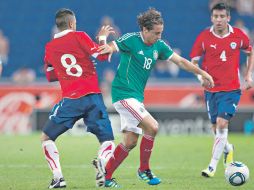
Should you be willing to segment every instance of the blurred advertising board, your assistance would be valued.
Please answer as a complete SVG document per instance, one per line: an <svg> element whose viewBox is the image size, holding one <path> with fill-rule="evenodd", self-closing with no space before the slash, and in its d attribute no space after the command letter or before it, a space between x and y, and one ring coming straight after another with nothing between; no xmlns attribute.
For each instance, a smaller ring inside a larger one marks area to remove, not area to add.
<svg viewBox="0 0 254 190"><path fill-rule="evenodd" d="M46 84L23 85L19 85L1 84L0 87L0 134L29 134L32 130L31 116L34 109L50 109L53 104L58 101L61 96L60 90L58 86L54 86Z"/></svg>
<svg viewBox="0 0 254 190"><path fill-rule="evenodd" d="M210 122L208 121L206 113L204 109L203 94L202 88L198 86L184 85L166 85L162 86L148 86L145 92L145 104L152 114L159 122L161 127L160 132L164 134L174 134L205 133L209 133ZM40 129L46 120L49 112L54 104L58 102L61 98L61 93L60 88L57 84L41 83L36 84L26 85L0 84L0 134L29 134L31 131ZM239 107L239 111L232 123L232 130L237 131L242 131L242 128L246 119L252 120L254 109L254 90L244 91L242 97ZM113 126L117 126L116 131L118 130L119 123L117 114L109 103L108 107L110 111L110 115L112 119ZM79 123L78 125L83 125Z"/></svg>
<svg viewBox="0 0 254 190"><path fill-rule="evenodd" d="M196 134L194 135L201 134L199 135L207 134L211 134L211 124L206 113L205 109L193 108L166 108L160 109L156 108L156 109L151 108L148 109L153 117L158 121L159 125L159 134L170 135L181 135L181 134L185 135ZM240 109L234 118L231 120L229 130L232 132L244 132L245 128L249 121L252 121L254 114L253 110L249 109ZM33 114L35 130L41 130L48 116L49 110L36 110ZM109 110L109 117L111 121L114 133L116 134L120 132L120 118L115 110ZM79 120L75 125L73 129L69 132L72 134L83 134L86 128L83 122Z"/></svg>

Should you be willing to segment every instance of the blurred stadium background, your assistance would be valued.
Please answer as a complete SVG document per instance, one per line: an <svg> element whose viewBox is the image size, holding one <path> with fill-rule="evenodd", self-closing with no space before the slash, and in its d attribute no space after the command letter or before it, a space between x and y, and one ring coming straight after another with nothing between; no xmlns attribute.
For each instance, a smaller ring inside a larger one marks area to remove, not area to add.
<svg viewBox="0 0 254 190"><path fill-rule="evenodd" d="M173 49L189 59L189 52L196 37L199 32L210 25L209 6L217 0L176 1L154 1L150 0L132 1L121 1L109 0L102 2L98 0L92 1L85 1L81 0L69 1L65 0L61 1L42 0L34 2L30 0L19 1L15 0L2 0L0 4L0 29L9 45L8 57L3 64L3 71L0 86L0 133L7 134L28 134L41 128L51 107L61 97L58 84L48 84L44 76L43 65L44 47L56 31L54 24L54 15L59 8L66 7L72 9L76 13L78 29L86 31L91 37L95 38L98 29L102 23L112 23L118 33L110 39L113 39L122 34L139 30L136 20L138 14L150 7L154 7L163 13L165 24L163 37ZM194 75L178 69L173 63L170 68L164 62L159 62L153 71L145 95L145 104L159 121L161 125L161 133L172 134L209 133L209 122L204 110L203 97L203 91ZM230 131L253 133L254 91L243 92L238 115L231 124ZM111 82L118 63L119 55L115 54L111 63L103 63L97 62L97 71L99 75L105 101L110 111L113 123L118 122L118 118L111 106L110 89ZM252 13L242 11L240 7L250 0L227 0L232 8L232 25L238 25L239 21L244 24L240 26L247 32L250 37L254 38L253 12ZM245 63L243 58L241 62L243 72Z"/></svg>
<svg viewBox="0 0 254 190"><path fill-rule="evenodd" d="M108 0L104 1L96 0L61 0L56 1L50 0L0 0L0 28L9 47L6 52L8 59L4 60L2 76L0 80L0 145L1 158L0 167L0 189L45 189L50 176L46 163L40 151L39 137L38 133L43 125L51 108L61 97L60 89L57 83L49 84L45 79L43 69L44 46L52 37L55 32L54 23L55 12L62 7L70 8L76 13L78 29L85 31L94 39L102 21L111 21L118 31L118 35L139 30L136 20L136 16L150 7L154 7L162 12L165 24L163 37L173 49L188 59L192 45L199 32L210 25L209 7L213 0L195 0L191 1L177 0L152 0L126 1ZM145 104L160 124L160 136L155 149L153 163L165 182L161 189L209 189L230 189L223 180L223 173L221 170L217 180L205 182L198 178L200 171L205 165L210 156L208 146L212 146L210 131L210 125L203 102L203 90L194 76L173 66L168 67L162 62L157 64L150 78L145 94ZM66 176L74 180L69 184L73 189L86 188L94 189L94 181L90 182L85 186L83 181L83 175L87 175L89 180L94 178L90 167L87 173L83 173L87 168L91 158L96 152L97 143L95 137L85 140L81 137L66 136L60 139L60 149L65 150L63 158ZM230 131L239 133L232 137L234 143L240 145L237 151L239 160L246 162L252 172L254 166L252 162L253 154L250 148L253 144L252 134L254 133L254 89L243 93L238 113L231 123ZM119 128L119 117L112 108L110 94L110 85L119 60L119 55L115 54L111 63L96 63L104 98L107 105L114 130L117 135ZM254 9L251 13L241 7L252 0L227 0L232 6L232 19L231 24L242 27L253 40L254 36ZM128 168L138 158L138 151L134 150L134 156L126 160L127 177L124 183L129 184L127 179L132 178L136 168ZM84 158L82 152L78 153L67 147L74 147L78 149L85 146L93 147ZM84 134L82 122L78 122L70 134ZM136 185L134 182L126 188L142 189L143 185ZM167 180L169 169L173 180ZM249 184L245 189L254 189L253 184ZM241 62L243 71L245 63L243 58ZM123 166L120 170L126 172ZM81 180L83 185L77 185ZM194 150L198 154L191 154ZM78 173L72 173L78 169ZM171 156L167 155L169 150ZM177 135L181 135L180 140ZM20 177L26 173L26 176Z"/></svg>

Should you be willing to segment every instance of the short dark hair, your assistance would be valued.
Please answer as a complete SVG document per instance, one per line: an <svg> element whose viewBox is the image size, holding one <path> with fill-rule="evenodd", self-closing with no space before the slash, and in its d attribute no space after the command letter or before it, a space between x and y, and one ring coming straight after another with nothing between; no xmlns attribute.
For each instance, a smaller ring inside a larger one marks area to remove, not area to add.
<svg viewBox="0 0 254 190"><path fill-rule="evenodd" d="M212 14L214 10L226 10L228 17L230 14L230 9L228 5L227 7L227 4L222 2L222 3L215 4L212 8L211 10L211 14Z"/></svg>
<svg viewBox="0 0 254 190"><path fill-rule="evenodd" d="M59 9L56 13L55 18L55 22L58 29L63 30L68 28L68 24L71 19L74 19L72 18L76 16L75 15L74 12L69 9L63 8Z"/></svg>
<svg viewBox="0 0 254 190"><path fill-rule="evenodd" d="M160 12L158 11L154 8L149 8L146 12L140 13L137 18L138 20L138 24L142 32L144 26L147 30L152 30L154 25L159 25L159 24L163 25L164 23L163 19Z"/></svg>

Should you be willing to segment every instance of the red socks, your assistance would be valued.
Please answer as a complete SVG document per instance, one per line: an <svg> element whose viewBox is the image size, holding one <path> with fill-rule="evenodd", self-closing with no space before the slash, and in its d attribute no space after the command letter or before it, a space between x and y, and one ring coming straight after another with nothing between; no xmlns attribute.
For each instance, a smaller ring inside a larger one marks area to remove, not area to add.
<svg viewBox="0 0 254 190"><path fill-rule="evenodd" d="M151 155L154 142L154 137L148 135L144 135L141 141L140 148L140 168L139 168L141 172L146 171L144 170L150 169L149 164L150 157Z"/></svg>
<svg viewBox="0 0 254 190"><path fill-rule="evenodd" d="M121 142L115 149L115 150L112 157L109 160L106 166L106 177L105 175L106 180L108 180L112 178L112 174L128 155L129 151Z"/></svg>

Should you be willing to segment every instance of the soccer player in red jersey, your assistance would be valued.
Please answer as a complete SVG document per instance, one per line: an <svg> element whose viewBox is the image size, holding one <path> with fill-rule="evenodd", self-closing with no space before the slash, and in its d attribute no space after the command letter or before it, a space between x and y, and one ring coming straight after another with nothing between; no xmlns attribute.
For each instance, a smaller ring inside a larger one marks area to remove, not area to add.
<svg viewBox="0 0 254 190"><path fill-rule="evenodd" d="M55 81L59 81L62 91L62 100L54 106L44 127L41 138L42 142L42 147L47 161L50 168L53 173L53 179L49 187L50 188L58 188L67 187L62 173L59 158L59 153L55 144L56 138L72 127L77 120L82 119L87 127L87 131L95 134L101 144L98 154L98 158L108 160L114 150L114 138L111 126L98 83L98 78L91 56L100 60L107 60L110 55L100 55L97 51L99 45L92 41L90 37L84 32L76 31L76 20L75 15L70 9L61 9L56 13L55 22L56 20L56 25L60 32L54 35L54 39L47 44L45 50L45 64L46 76L49 82ZM101 39L104 43L109 34L114 32L111 26L103 26L98 34L99 42ZM97 176L98 180L101 176Z"/></svg>
<svg viewBox="0 0 254 190"><path fill-rule="evenodd" d="M230 119L234 116L240 99L241 93L239 74L239 70L240 50L244 50L247 56L247 68L244 77L245 82L244 89L250 89L253 85L252 75L254 63L253 62L253 51L248 37L238 28L233 27L229 24L230 18L230 9L223 3L215 4L211 11L211 20L213 25L199 34L193 46L190 56L194 64L198 64L199 60L203 55L202 69L209 73L213 78L216 85L212 88L206 88L207 81L202 79L199 75L198 77L205 89L205 98L208 115L211 121L213 130L215 135L214 143L212 153L212 157L208 167L202 171L202 176L207 177L213 177L215 173L218 162L223 152L224 152L224 162L225 166L229 163L233 161L233 145L228 143L228 127Z"/></svg>

